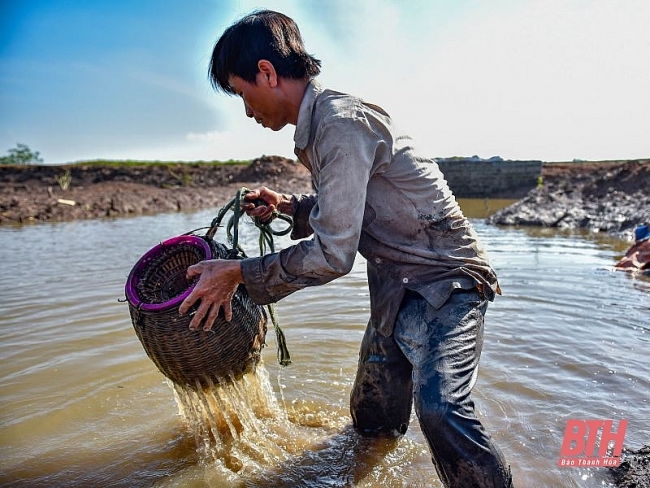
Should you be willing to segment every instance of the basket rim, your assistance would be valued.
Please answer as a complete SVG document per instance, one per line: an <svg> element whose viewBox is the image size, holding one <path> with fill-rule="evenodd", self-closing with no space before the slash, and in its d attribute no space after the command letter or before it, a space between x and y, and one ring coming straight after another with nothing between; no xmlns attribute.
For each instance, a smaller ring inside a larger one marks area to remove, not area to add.
<svg viewBox="0 0 650 488"><path fill-rule="evenodd" d="M191 285L181 294L165 302L159 303L145 303L139 296L137 290L137 286L140 280L138 276L142 270L154 258L166 247L189 244L205 252L205 260L212 259L212 251L208 242L203 238L193 235L181 235L170 238L158 244L145 253L136 263L129 274L125 287L126 298L131 305L141 310L151 312L157 312L164 311L179 305L184 301L194 288L195 284Z"/></svg>

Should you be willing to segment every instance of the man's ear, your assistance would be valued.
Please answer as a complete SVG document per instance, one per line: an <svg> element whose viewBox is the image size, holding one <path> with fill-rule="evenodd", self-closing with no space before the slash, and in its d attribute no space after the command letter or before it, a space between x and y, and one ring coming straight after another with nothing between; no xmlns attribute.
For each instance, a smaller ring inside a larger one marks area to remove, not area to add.
<svg viewBox="0 0 650 488"><path fill-rule="evenodd" d="M278 83L278 77L275 69L272 63L266 59L262 59L258 61L258 69L264 80L268 83L271 88L275 88Z"/></svg>

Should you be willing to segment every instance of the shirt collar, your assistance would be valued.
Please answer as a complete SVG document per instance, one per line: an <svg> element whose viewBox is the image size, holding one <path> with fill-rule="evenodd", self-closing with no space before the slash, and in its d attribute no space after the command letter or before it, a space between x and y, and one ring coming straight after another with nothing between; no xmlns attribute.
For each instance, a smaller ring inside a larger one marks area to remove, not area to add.
<svg viewBox="0 0 650 488"><path fill-rule="evenodd" d="M312 112L317 97L323 90L322 86L315 80L311 80L307 87L300 106L298 118L294 135L294 140L296 148L303 150L308 146L311 129Z"/></svg>

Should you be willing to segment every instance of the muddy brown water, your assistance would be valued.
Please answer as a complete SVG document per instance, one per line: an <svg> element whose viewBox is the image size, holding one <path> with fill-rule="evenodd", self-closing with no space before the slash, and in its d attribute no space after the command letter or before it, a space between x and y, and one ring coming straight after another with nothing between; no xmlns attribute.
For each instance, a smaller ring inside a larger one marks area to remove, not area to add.
<svg viewBox="0 0 650 488"><path fill-rule="evenodd" d="M155 486L159 487L300 486L419 487L440 485L415 418L406 436L396 441L360 439L350 428L348 397L356 368L358 348L369 312L363 258L359 258L351 274L328 285L295 293L276 307L292 354L293 365L280 369L275 362L275 337L270 331L258 383L224 398L234 404L254 390L264 391L261 420L247 419L251 426L237 452L212 451L209 456L180 411L184 403L145 354L132 329L126 304L120 302L126 277L137 258L160 241L209 223L215 212L205 212L0 228L0 486ZM602 236L535 229L500 228L484 225L482 218L505 202L461 201L464 210L478 230L498 272L504 293L488 310L484 351L474 395L478 413L504 452L519 487L591 487L611 485L605 468L557 468L566 421L571 418L629 420L624 443L634 449L650 442L650 363L647 359L650 339L650 281L609 270L627 247L625 243Z"/></svg>

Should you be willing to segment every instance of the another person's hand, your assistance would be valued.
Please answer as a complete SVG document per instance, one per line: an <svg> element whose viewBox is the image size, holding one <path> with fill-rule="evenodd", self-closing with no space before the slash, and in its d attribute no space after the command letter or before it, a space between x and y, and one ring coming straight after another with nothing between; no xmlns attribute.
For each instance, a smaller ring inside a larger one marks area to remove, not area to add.
<svg viewBox="0 0 650 488"><path fill-rule="evenodd" d="M197 330L202 324L205 331L209 331L218 315L221 308L223 308L225 318L229 323L232 318L232 308L231 301L239 284L243 282L240 264L238 260L217 259L202 261L189 267L187 271L187 278L191 280L198 276L199 280L192 291L179 307L179 313L186 314L195 303L200 302L189 325L190 330Z"/></svg>
<svg viewBox="0 0 650 488"><path fill-rule="evenodd" d="M633 244L626 254L615 266L615 268L630 271L636 271L650 268L650 239L646 239L644 240Z"/></svg>

